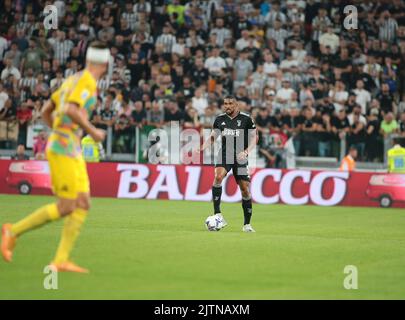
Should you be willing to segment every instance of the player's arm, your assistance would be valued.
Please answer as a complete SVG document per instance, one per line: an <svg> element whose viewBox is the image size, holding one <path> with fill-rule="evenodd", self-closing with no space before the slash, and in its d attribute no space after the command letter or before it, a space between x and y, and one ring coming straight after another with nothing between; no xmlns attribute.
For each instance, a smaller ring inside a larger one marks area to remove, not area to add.
<svg viewBox="0 0 405 320"><path fill-rule="evenodd" d="M245 150L246 156L255 148L258 142L259 138L257 130L256 125L253 120L254 119L250 119L250 123L248 131L249 138L248 141L249 141L247 150L246 148Z"/></svg>
<svg viewBox="0 0 405 320"><path fill-rule="evenodd" d="M218 130L216 129L214 129L211 133L207 140L205 141L199 150L201 152L202 152L206 149L210 147L212 147L211 146L217 138L218 136Z"/></svg>
<svg viewBox="0 0 405 320"><path fill-rule="evenodd" d="M219 135L220 132L218 120L217 118L214 122L213 126L213 130L212 130L210 135L206 141L205 141L201 147L197 149L197 152L202 152L206 149L210 147L215 141Z"/></svg>
<svg viewBox="0 0 405 320"><path fill-rule="evenodd" d="M74 103L68 102L65 106L65 114L69 117L70 117L72 121L78 125L87 133L97 142L103 141L105 137L105 131L100 129L98 129L92 125L83 112L80 110L78 105Z"/></svg>
<svg viewBox="0 0 405 320"><path fill-rule="evenodd" d="M45 102L45 103L42 110L42 118L48 127L52 128L52 124L53 122L52 118L52 114L55 109L55 104L50 99Z"/></svg>
<svg viewBox="0 0 405 320"><path fill-rule="evenodd" d="M257 133L257 129L256 128L254 129L249 129L249 142L247 150L246 148L245 150L246 158L250 152L256 147L259 138Z"/></svg>
<svg viewBox="0 0 405 320"><path fill-rule="evenodd" d="M250 121L247 128L248 130L248 146L245 150L238 154L237 159L239 160L246 159L251 151L256 148L259 138L256 126L252 118Z"/></svg>
<svg viewBox="0 0 405 320"><path fill-rule="evenodd" d="M104 130L99 129L92 125L88 118L88 116L85 107L86 104L91 97L94 89L86 83L84 83L79 80L71 93L65 98L65 102L63 106L63 113L69 117L72 121L78 125L88 134L92 137L95 142L99 142L104 140L106 135Z"/></svg>

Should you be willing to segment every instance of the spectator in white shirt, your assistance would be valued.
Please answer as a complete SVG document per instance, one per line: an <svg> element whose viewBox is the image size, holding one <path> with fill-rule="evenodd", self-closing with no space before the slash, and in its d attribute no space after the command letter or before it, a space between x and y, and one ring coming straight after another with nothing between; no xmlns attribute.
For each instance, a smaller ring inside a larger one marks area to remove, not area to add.
<svg viewBox="0 0 405 320"><path fill-rule="evenodd" d="M288 72L292 71L292 68L295 67L299 67L299 62L293 58L292 54L293 53L289 52L287 54L287 59L281 61L279 68L284 72Z"/></svg>
<svg viewBox="0 0 405 320"><path fill-rule="evenodd" d="M287 108L294 92L295 92L291 87L290 81L287 79L283 79L281 88L277 90L276 97L276 101L279 108L282 109Z"/></svg>
<svg viewBox="0 0 405 320"><path fill-rule="evenodd" d="M185 48L186 47L185 42L183 37L178 37L177 42L173 45L172 49L172 53L175 53L179 55L180 56L184 56L184 52Z"/></svg>
<svg viewBox="0 0 405 320"><path fill-rule="evenodd" d="M10 48L4 55L4 59L11 59L14 67L19 68L20 66L20 65L22 54L18 47L17 43L13 42L12 42L10 46Z"/></svg>
<svg viewBox="0 0 405 320"><path fill-rule="evenodd" d="M252 78L254 82L258 85L261 91L262 91L264 87L267 80L267 76L265 72L264 71L264 66L263 64L259 64L256 69L256 71L252 74Z"/></svg>
<svg viewBox="0 0 405 320"><path fill-rule="evenodd" d="M373 78L375 82L378 87L380 86L380 78L382 70L382 69L381 65L377 62L375 56L373 55L369 55L368 54L366 63L363 67L363 72L367 73Z"/></svg>
<svg viewBox="0 0 405 320"><path fill-rule="evenodd" d="M353 108L353 109L352 113L347 116L350 125L354 124L355 116L358 116L359 118L360 123L364 124L362 125L367 125L367 121L365 117L362 114L361 110L361 106L359 105L355 105Z"/></svg>
<svg viewBox="0 0 405 320"><path fill-rule="evenodd" d="M50 87L51 91L53 91L57 89L60 85L62 85L64 80L63 73L62 69L58 69L56 73L56 77L52 79L51 79L50 83Z"/></svg>
<svg viewBox="0 0 405 320"><path fill-rule="evenodd" d="M293 45L292 54L293 58L298 61L299 64L302 64L304 61L307 55L307 51L303 48L303 43L300 41L296 41Z"/></svg>
<svg viewBox="0 0 405 320"><path fill-rule="evenodd" d="M216 48L213 48L211 57L207 58L204 65L207 70L211 73L209 74L220 74L222 69L226 68L226 64L225 60L221 57L219 56L220 52L219 47L214 47Z"/></svg>
<svg viewBox="0 0 405 320"><path fill-rule="evenodd" d="M371 96L370 92L365 89L364 88L364 82L361 80L357 80L356 85L356 89L352 90L356 95L356 103L360 105L362 114L366 114L368 105L371 101Z"/></svg>
<svg viewBox="0 0 405 320"><path fill-rule="evenodd" d="M349 95L349 93L345 90L345 86L343 82L339 80L338 79L335 83L335 87L330 90L329 93L329 97L331 98L333 105L334 103L335 111L338 112L344 108L346 102L347 102Z"/></svg>
<svg viewBox="0 0 405 320"><path fill-rule="evenodd" d="M270 77L274 77L276 74L278 70L278 66L273 62L273 58L272 54L268 53L265 53L264 58L265 61L263 66L265 74Z"/></svg>
<svg viewBox="0 0 405 320"><path fill-rule="evenodd" d="M5 104L9 98L9 97L5 89L4 88L2 83L0 81L0 111L2 111L2 108L3 110Z"/></svg>
<svg viewBox="0 0 405 320"><path fill-rule="evenodd" d="M13 67L12 60L10 59L4 59L5 67L2 72L1 75L1 80L6 80L11 74L16 80L20 80L21 76L21 75L18 69L14 66Z"/></svg>
<svg viewBox="0 0 405 320"><path fill-rule="evenodd" d="M3 56L8 47L8 41L4 37L0 35L0 62L3 58Z"/></svg>
<svg viewBox="0 0 405 320"><path fill-rule="evenodd" d="M238 51L241 51L247 47L248 47L249 43L249 31L247 30L242 30L241 34L241 38L237 40L235 46Z"/></svg>
<svg viewBox="0 0 405 320"><path fill-rule="evenodd" d="M197 88L199 89L196 89L194 96L192 99L192 106L197 112L200 116L205 114L205 110L208 106L208 101L206 97L204 96L203 91L201 88Z"/></svg>
<svg viewBox="0 0 405 320"><path fill-rule="evenodd" d="M319 38L320 49L321 53L324 53L327 46L331 48L332 55L336 53L340 45L340 40L338 36L334 33L333 26L329 25L326 29L326 33L325 31Z"/></svg>

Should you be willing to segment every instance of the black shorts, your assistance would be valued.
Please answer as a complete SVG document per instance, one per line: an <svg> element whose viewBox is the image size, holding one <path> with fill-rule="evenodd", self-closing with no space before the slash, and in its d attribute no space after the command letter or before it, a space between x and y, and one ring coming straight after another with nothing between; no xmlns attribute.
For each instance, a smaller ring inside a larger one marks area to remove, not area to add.
<svg viewBox="0 0 405 320"><path fill-rule="evenodd" d="M250 182L250 176L248 170L248 165L247 163L243 164L237 164L239 163L231 164L218 163L214 166L217 167L223 167L228 173L231 169L234 176L234 177L237 182L241 180Z"/></svg>

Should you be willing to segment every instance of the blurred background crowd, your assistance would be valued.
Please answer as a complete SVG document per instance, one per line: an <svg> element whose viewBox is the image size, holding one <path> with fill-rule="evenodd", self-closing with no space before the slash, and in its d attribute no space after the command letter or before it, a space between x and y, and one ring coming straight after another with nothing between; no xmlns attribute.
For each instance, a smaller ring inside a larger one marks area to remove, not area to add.
<svg viewBox="0 0 405 320"><path fill-rule="evenodd" d="M133 153L136 147L136 133L146 128L163 128L171 121L178 121L186 128L210 128L216 115L220 114L223 95L232 94L239 100L242 110L254 115L260 135L260 153L270 167L281 166L279 152L291 138L297 156L339 157L342 145L356 147L361 161L383 161L383 140L394 134L405 135L405 2L401 0L324 1L276 0L223 0L189 1L173 0L105 1L83 0L53 1L2 0L0 6L0 149L31 149L37 158L42 158L46 142L46 132L41 126L40 114L43 103L66 78L83 68L86 49L91 41L97 39L109 43L114 60L113 77L100 80L98 101L91 120L96 126L112 131L112 153ZM43 7L53 3L58 9L58 30L45 30ZM356 6L358 21L353 20L345 6L350 4Z"/></svg>

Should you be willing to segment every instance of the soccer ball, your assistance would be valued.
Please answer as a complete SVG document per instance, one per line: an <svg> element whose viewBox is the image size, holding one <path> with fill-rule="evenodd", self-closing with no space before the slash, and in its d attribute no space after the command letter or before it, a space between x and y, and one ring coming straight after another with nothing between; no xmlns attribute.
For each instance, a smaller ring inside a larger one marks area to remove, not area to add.
<svg viewBox="0 0 405 320"><path fill-rule="evenodd" d="M209 232L210 231L218 231L222 229L223 227L223 220L214 215L211 215L206 219L205 224Z"/></svg>

